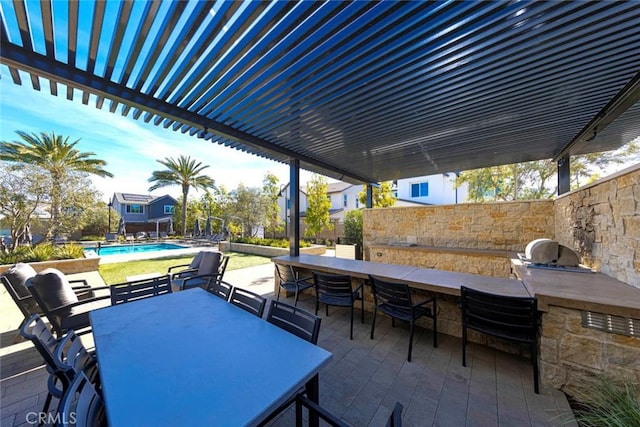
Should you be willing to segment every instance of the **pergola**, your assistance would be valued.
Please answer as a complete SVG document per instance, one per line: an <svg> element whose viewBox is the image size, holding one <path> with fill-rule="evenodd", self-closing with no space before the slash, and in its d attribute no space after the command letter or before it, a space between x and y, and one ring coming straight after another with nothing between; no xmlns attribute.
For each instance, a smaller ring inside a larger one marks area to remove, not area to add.
<svg viewBox="0 0 640 427"><path fill-rule="evenodd" d="M498 1L492 2L428 1L307 1L239 2L221 1L177 2L143 1L43 2L2 2L1 64L15 84L24 84L88 104L291 165L291 186L298 188L300 167L346 181L370 184L386 180L551 158L558 162L560 192L568 191L570 155L612 150L640 136L640 3L633 1ZM297 254L299 233L297 191L292 191L292 254Z"/></svg>

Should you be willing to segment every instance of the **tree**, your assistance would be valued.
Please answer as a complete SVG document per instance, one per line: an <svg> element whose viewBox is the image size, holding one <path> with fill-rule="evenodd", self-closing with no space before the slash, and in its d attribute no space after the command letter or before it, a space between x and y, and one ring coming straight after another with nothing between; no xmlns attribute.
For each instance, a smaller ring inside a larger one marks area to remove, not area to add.
<svg viewBox="0 0 640 427"><path fill-rule="evenodd" d="M102 235L108 231L109 217L109 210L111 210L111 224L118 224L120 215L117 212L111 208L103 201L97 201L95 204L84 211L84 216L82 232L83 235L87 235L98 236Z"/></svg>
<svg viewBox="0 0 640 427"><path fill-rule="evenodd" d="M280 192L279 181L275 175L271 173L267 173L264 178L263 181L262 193L264 201L265 221L265 227L266 231L273 233L280 231L284 228L280 216L280 209L278 204L278 200Z"/></svg>
<svg viewBox="0 0 640 427"><path fill-rule="evenodd" d="M240 230L243 234L248 233L250 234L265 222L265 212L261 189L245 187L241 182L236 190L233 204L235 213L228 218L235 218L240 220L243 228ZM232 224L234 221L230 221Z"/></svg>
<svg viewBox="0 0 640 427"><path fill-rule="evenodd" d="M305 236L310 237L314 237L325 228L329 230L333 229L333 225L330 220L329 216L329 212L331 205L330 197L327 195L328 185L326 178L315 173L307 184L307 207L304 221L306 225Z"/></svg>
<svg viewBox="0 0 640 427"><path fill-rule="evenodd" d="M344 229L345 238L349 240L348 244L349 243L354 243L358 245L359 250L362 250L363 240L363 214L361 209L355 209L349 211L345 214Z"/></svg>
<svg viewBox="0 0 640 427"><path fill-rule="evenodd" d="M381 185L372 188L372 207L390 207L395 205L396 200L393 194L392 181L386 181L379 184ZM360 203L364 206L366 206L366 184L358 194L358 198Z"/></svg>
<svg viewBox="0 0 640 427"><path fill-rule="evenodd" d="M456 182L457 187L465 182L469 184L469 201L479 202L495 200L542 199L553 197L557 190L557 185L552 183L557 175L557 165L549 159L531 162L483 168L462 172ZM639 150L637 140L632 142L614 151L575 156L571 158L571 189L575 188L598 179L603 170L612 165L633 161L637 161Z"/></svg>
<svg viewBox="0 0 640 427"><path fill-rule="evenodd" d="M200 200L189 200L187 203L186 213L187 211L186 222L183 222L182 211L183 213L183 201L182 197L179 197L175 205L174 212L172 217L174 230L181 229L185 230L184 233L188 230L193 230L196 219L202 218L204 215L204 206ZM200 226L202 227L205 225L201 223Z"/></svg>
<svg viewBox="0 0 640 427"><path fill-rule="evenodd" d="M23 238L25 229L28 224L33 225L33 216L40 203L48 197L49 187L46 174L41 169L31 165L18 166L5 162L0 162L0 217L4 217L3 221L10 229L12 241L11 250L15 249Z"/></svg>
<svg viewBox="0 0 640 427"><path fill-rule="evenodd" d="M149 192L166 186L177 185L181 186L182 190L182 200L187 202L189 191L191 187L204 190L215 188L215 183L213 179L206 175L200 173L209 166L197 161L189 156L180 155L177 159L167 157L163 160L156 160L168 169L152 172L152 176L148 181L155 184L149 187ZM182 203L182 235L186 234L187 203Z"/></svg>
<svg viewBox="0 0 640 427"><path fill-rule="evenodd" d="M49 191L51 204L50 209L51 221L46 234L48 238L55 236L62 224L61 219L63 193L71 172L79 172L104 177L114 177L111 173L102 168L107 165L104 160L92 158L96 154L92 152L80 152L75 147L80 141L69 142L69 137L63 137L52 132L48 133L44 132L28 134L22 131L15 131L23 141L3 141L0 146L0 160L38 166L47 172L50 177L50 184Z"/></svg>

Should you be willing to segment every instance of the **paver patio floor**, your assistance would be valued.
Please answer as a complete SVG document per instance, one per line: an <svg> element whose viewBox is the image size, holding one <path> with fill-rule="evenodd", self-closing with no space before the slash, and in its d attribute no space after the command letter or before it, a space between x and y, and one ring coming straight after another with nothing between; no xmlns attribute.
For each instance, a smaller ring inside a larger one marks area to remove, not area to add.
<svg viewBox="0 0 640 427"><path fill-rule="evenodd" d="M349 341L349 313L347 309L331 308L329 317L324 316L324 306L319 314L323 317L318 345L332 352L333 358L320 374L320 393L321 405L354 426L383 426L396 401L404 404L403 421L405 426L538 426L567 425L575 425L564 393L540 385L540 395L534 395L531 364L526 360L479 345L471 345L468 349L468 367L461 366L461 343L459 338L440 334L438 349L432 348L431 330L416 328L412 362L407 362L408 327L398 322L393 329L388 318L378 317L375 340L369 339L372 313L365 314L365 324L361 324L357 312L354 325L354 339ZM41 410L46 394L46 374L38 355L29 343L12 344L21 316L7 294L1 293L0 306L3 312L0 359L1 381L1 426L27 425L27 413ZM235 285L253 290L270 290L272 267L268 265L236 272L228 278ZM272 422L273 426L294 426L294 410L290 408ZM299 305L313 311L314 303L312 295L302 295ZM276 369L286 369L290 361L283 361Z"/></svg>

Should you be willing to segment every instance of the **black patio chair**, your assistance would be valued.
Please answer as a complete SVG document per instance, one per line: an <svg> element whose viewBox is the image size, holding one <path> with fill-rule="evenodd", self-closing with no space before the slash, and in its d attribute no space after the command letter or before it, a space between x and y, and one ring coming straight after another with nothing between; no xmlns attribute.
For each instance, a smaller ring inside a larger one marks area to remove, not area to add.
<svg viewBox="0 0 640 427"><path fill-rule="evenodd" d="M461 286L462 334L462 365L466 367L466 356L467 330L470 329L510 341L528 344L530 348L534 375L534 390L537 395L539 391L538 379L539 375L537 356L537 340L540 323L540 319L537 308L537 299L533 297L519 297L500 295L484 292Z"/></svg>
<svg viewBox="0 0 640 427"><path fill-rule="evenodd" d="M232 285L226 282L221 280L217 280L217 276L212 276L209 284L206 290L212 294L228 302L232 291L233 287Z"/></svg>
<svg viewBox="0 0 640 427"><path fill-rule="evenodd" d="M164 276L153 278L134 281L111 285L110 290L111 304L116 305L160 295L167 294L172 292L170 280L168 274Z"/></svg>
<svg viewBox="0 0 640 427"><path fill-rule="evenodd" d="M229 298L229 302L260 318L262 317L266 304L266 299L259 295L253 292L235 287L234 287Z"/></svg>
<svg viewBox="0 0 640 427"><path fill-rule="evenodd" d="M272 300L269 309L266 320L271 323L313 344L317 344L321 321L321 318L307 311L288 304Z"/></svg>
<svg viewBox="0 0 640 427"><path fill-rule="evenodd" d="M398 319L408 321L410 325L410 331L408 355L407 361L411 362L412 349L415 321L421 317L430 317L433 321L433 347L437 348L437 310L435 297L414 304L409 286L406 284L387 281L370 275L369 278L374 297L374 312L371 333L371 339L374 339L374 334L376 314L378 310L386 314L392 318L392 326L395 326L394 319ZM431 303L431 307L424 306Z"/></svg>
<svg viewBox="0 0 640 427"><path fill-rule="evenodd" d="M26 286L27 281L37 274L31 265L24 263L17 263L4 273L0 275L0 280L7 291L25 318L26 319L33 314L42 314L42 311ZM70 280L69 282L72 286L72 290L80 300L94 297L94 289L84 280Z"/></svg>
<svg viewBox="0 0 640 427"><path fill-rule="evenodd" d="M350 427L352 425L340 419L321 406L307 398L302 392L296 396L296 407L295 411L296 417L296 427L303 427L303 418L302 409L304 406L308 410L310 415L316 415L332 427ZM395 406L386 423L386 427L402 427L402 420L401 418L403 407L402 403L396 402Z"/></svg>
<svg viewBox="0 0 640 427"><path fill-rule="evenodd" d="M73 378L78 372L84 372L91 381L97 380L98 374L95 353L90 351L85 347L80 338L74 331L69 331L60 341L54 352L54 362L59 369L67 373L68 378Z"/></svg>
<svg viewBox="0 0 640 427"><path fill-rule="evenodd" d="M92 310L105 307L110 305L110 296L108 295L80 300L70 285L65 275L58 270L50 268L39 273L27 282L27 287L40 308L53 327L58 337L62 337L64 333L72 329L78 331L84 329L86 333L90 327L89 314ZM99 287L92 290L108 289L108 287Z"/></svg>
<svg viewBox="0 0 640 427"><path fill-rule="evenodd" d="M294 306L296 306L299 298L299 293L314 286L312 281L312 277L305 277L303 278L299 277L299 273L295 271L291 265L283 265L275 263L275 267L277 276L276 280L278 283L278 291L276 300L279 300L281 289L283 289L287 292L294 292Z"/></svg>
<svg viewBox="0 0 640 427"><path fill-rule="evenodd" d="M76 376L68 389L63 396L59 406L57 418L61 421L55 425L63 426L72 425L98 427L107 426L107 419L104 404L102 398L86 375L81 372Z"/></svg>
<svg viewBox="0 0 640 427"><path fill-rule="evenodd" d="M303 309L275 300L271 300L270 307L265 320L270 323L315 345L317 345L321 321L321 318ZM297 394L306 392L301 389L258 424L260 427L264 426L293 403Z"/></svg>
<svg viewBox="0 0 640 427"><path fill-rule="evenodd" d="M361 301L361 322L364 323L364 305L363 284L360 284L355 290L352 288L351 277L347 275L337 275L312 272L316 296L315 314L317 315L320 303L325 303L326 315L329 315L328 306L350 307L351 312L350 329L350 339L353 339L353 329L354 307L355 301Z"/></svg>
<svg viewBox="0 0 640 427"><path fill-rule="evenodd" d="M60 341L56 339L38 313L30 315L23 323L20 330L20 335L32 342L34 346L45 362L46 369L49 374L47 385L48 393L43 406L42 413L48 413L50 403L53 397L60 399L63 393L70 384L70 378L65 370L60 369L54 360L54 355Z"/></svg>

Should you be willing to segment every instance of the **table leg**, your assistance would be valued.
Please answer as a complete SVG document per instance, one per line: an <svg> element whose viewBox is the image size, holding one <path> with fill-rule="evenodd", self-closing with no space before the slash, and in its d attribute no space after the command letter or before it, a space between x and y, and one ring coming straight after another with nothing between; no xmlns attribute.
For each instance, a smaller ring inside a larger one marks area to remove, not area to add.
<svg viewBox="0 0 640 427"><path fill-rule="evenodd" d="M317 404L319 404L319 377L317 373L316 375L309 380L305 386L307 394L307 398ZM319 418L317 414L313 414L309 413L309 427L319 427Z"/></svg>

